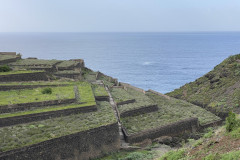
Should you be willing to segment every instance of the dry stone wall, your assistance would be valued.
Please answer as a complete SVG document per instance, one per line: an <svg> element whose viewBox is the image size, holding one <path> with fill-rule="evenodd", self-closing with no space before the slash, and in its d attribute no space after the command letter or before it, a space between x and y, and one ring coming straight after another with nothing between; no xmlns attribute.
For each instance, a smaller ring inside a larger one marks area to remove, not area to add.
<svg viewBox="0 0 240 160"><path fill-rule="evenodd" d="M0 82L12 82L27 81L48 81L48 78L45 72L33 72L35 73L30 73L16 74L4 75L0 75Z"/></svg>
<svg viewBox="0 0 240 160"><path fill-rule="evenodd" d="M46 119L53 118L57 117L70 115L72 114L85 113L97 111L97 106L95 105L91 106L90 106L75 108L67 109L56 111L45 112L41 113L25 115L21 116L10 117L6 118L0 118L0 127L8 126L13 125L25 123L36 121L44 120Z"/></svg>
<svg viewBox="0 0 240 160"><path fill-rule="evenodd" d="M120 150L120 139L119 135L118 124L114 123L109 125L103 126L85 131L53 139L36 144L28 146L22 148L0 153L0 160L31 160L35 159L48 160L58 160L62 159L75 160L73 159L85 160L102 156L106 153Z"/></svg>
<svg viewBox="0 0 240 160"><path fill-rule="evenodd" d="M163 136L175 136L181 134L185 132L191 132L196 131L199 127L199 123L198 118L190 118L188 119L187 119L180 121L167 125L154 129L143 131L139 133L129 135L127 132L127 130L123 128L123 132L127 142L130 143L137 143L142 141L146 139L154 139Z"/></svg>

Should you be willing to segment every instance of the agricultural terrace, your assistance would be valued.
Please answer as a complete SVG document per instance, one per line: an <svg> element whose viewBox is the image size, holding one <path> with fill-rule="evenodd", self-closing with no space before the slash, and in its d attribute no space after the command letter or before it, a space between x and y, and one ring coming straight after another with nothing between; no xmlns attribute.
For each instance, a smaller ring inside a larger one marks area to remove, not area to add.
<svg viewBox="0 0 240 160"><path fill-rule="evenodd" d="M56 67L62 68L66 68L69 67L74 66L80 62L72 61L64 61L56 65Z"/></svg>
<svg viewBox="0 0 240 160"><path fill-rule="evenodd" d="M11 113L8 113L0 114L0 119L3 118L13 117L18 116L22 116L31 114L35 114L47 112L63 110L67 109L71 109L75 108L91 106L96 105L96 102L86 102L88 103L77 104L61 105L52 106L44 107L39 107L30 109L27 111L23 111Z"/></svg>
<svg viewBox="0 0 240 160"><path fill-rule="evenodd" d="M65 71L60 71L53 73L56 74L80 74L80 71L68 70L63 70Z"/></svg>
<svg viewBox="0 0 240 160"><path fill-rule="evenodd" d="M7 105L24 103L37 102L55 100L72 99L76 98L75 97L73 86L63 86L59 87L52 87L52 93L50 94L43 94L42 92L44 88L27 89L19 90L1 91L0 92L0 105Z"/></svg>
<svg viewBox="0 0 240 160"><path fill-rule="evenodd" d="M17 71L12 71L4 72L0 72L0 75L6 75L19 74L31 73L44 72L42 71L38 71L24 70L21 70Z"/></svg>
<svg viewBox="0 0 240 160"><path fill-rule="evenodd" d="M111 88L110 91L112 95L115 102L117 103L126 101L131 100L136 98L134 97L125 90L121 88Z"/></svg>
<svg viewBox="0 0 240 160"><path fill-rule="evenodd" d="M11 66L51 66L57 64L55 63L63 62L60 60L48 60L32 59L21 59L23 60L19 60L16 62L10 63Z"/></svg>
<svg viewBox="0 0 240 160"><path fill-rule="evenodd" d="M0 86L5 86L20 85L70 85L79 84L82 82L76 81L33 81L29 82L2 82L1 81Z"/></svg>
<svg viewBox="0 0 240 160"><path fill-rule="evenodd" d="M111 81L108 76L101 76L97 79L104 81L102 82L107 86L111 87L114 86L115 82Z"/></svg>
<svg viewBox="0 0 240 160"><path fill-rule="evenodd" d="M153 99L158 105L160 111L148 113L132 117L122 118L121 119L122 122L124 126L127 130L129 134L132 134L140 132L144 130L153 129L159 127L182 120L192 117L196 117L199 119L200 125L202 125L215 121L220 120L220 118L202 108L184 101L172 98L169 100L163 97L156 95L152 93L146 93L149 97Z"/></svg>
<svg viewBox="0 0 240 160"><path fill-rule="evenodd" d="M83 82L78 85L78 86L80 98L80 102L95 102L95 98L92 90L91 84L87 82Z"/></svg>
<svg viewBox="0 0 240 160"><path fill-rule="evenodd" d="M108 93L104 87L99 85L93 84L92 83L92 88L95 96L109 96Z"/></svg>
<svg viewBox="0 0 240 160"><path fill-rule="evenodd" d="M6 151L34 144L55 138L83 131L102 126L111 124L117 122L113 111L109 102L98 102L98 111L89 113L84 113L50 119L41 121L18 125L0 128L0 152Z"/></svg>
<svg viewBox="0 0 240 160"><path fill-rule="evenodd" d="M0 55L0 61L14 58L18 57L19 56L13 55Z"/></svg>
<svg viewBox="0 0 240 160"><path fill-rule="evenodd" d="M156 103L150 98L143 93L130 88L126 88L128 89L125 91L126 90L119 88L115 88L118 89L118 90L119 91L114 93L116 97L122 97L120 98L116 98L119 100L129 99L133 99L137 100L133 103L130 103L122 105L118 105L118 109L120 113L122 113L131 110L138 109L144 107L150 106L151 105L155 105ZM124 91L127 92L127 94L124 93ZM117 95L119 96L116 96Z"/></svg>

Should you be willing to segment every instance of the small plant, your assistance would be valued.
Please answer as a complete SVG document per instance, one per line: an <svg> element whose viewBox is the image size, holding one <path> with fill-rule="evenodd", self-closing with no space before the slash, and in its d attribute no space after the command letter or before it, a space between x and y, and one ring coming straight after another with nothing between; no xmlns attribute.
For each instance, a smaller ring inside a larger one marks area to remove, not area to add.
<svg viewBox="0 0 240 160"><path fill-rule="evenodd" d="M5 65L1 66L0 67L0 72L8 72L12 70L9 66Z"/></svg>
<svg viewBox="0 0 240 160"><path fill-rule="evenodd" d="M164 156L159 159L160 160L177 160L181 159L185 157L185 150L183 149L180 150L167 152Z"/></svg>
<svg viewBox="0 0 240 160"><path fill-rule="evenodd" d="M52 88L47 87L49 88L45 88L40 92L43 94L52 94Z"/></svg>
<svg viewBox="0 0 240 160"><path fill-rule="evenodd" d="M229 114L227 118L226 119L226 130L229 132L233 131L235 128L239 126L239 122L236 118L236 114L232 112L229 112Z"/></svg>

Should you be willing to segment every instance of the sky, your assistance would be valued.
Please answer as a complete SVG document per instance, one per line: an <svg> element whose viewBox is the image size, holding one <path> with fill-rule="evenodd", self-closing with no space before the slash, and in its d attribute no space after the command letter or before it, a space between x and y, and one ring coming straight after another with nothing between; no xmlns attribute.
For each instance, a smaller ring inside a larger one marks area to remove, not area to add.
<svg viewBox="0 0 240 160"><path fill-rule="evenodd" d="M0 32L183 32L206 31L240 31L240 0L0 0Z"/></svg>

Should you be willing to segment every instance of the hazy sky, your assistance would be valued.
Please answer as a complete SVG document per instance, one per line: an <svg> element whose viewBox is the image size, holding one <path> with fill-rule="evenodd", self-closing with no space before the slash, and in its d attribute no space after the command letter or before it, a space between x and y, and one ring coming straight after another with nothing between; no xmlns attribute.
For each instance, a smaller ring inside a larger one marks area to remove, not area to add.
<svg viewBox="0 0 240 160"><path fill-rule="evenodd" d="M240 0L0 0L0 32L83 32L145 32L182 31L240 31Z"/></svg>

